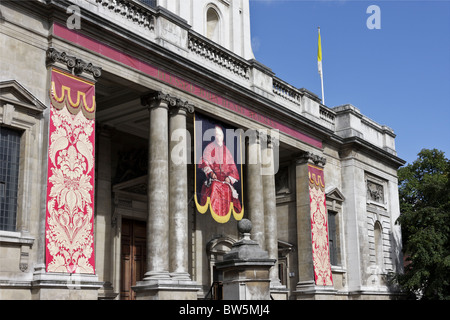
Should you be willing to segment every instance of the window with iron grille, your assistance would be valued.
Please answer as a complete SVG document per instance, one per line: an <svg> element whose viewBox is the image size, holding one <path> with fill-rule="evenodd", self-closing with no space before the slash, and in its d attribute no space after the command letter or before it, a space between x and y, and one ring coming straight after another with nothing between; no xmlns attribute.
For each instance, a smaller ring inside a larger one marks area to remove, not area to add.
<svg viewBox="0 0 450 320"><path fill-rule="evenodd" d="M17 207L19 166L20 150L20 142L21 132L0 126L0 230L9 231L16 231L16 221Z"/></svg>

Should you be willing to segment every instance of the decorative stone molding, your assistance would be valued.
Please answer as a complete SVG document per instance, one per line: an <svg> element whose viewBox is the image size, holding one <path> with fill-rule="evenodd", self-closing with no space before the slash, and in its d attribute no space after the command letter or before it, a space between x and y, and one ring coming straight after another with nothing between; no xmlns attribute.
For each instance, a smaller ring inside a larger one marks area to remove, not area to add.
<svg viewBox="0 0 450 320"><path fill-rule="evenodd" d="M119 15L141 26L153 31L155 24L155 20L153 14L150 9L140 4L135 1L127 0L96 0L96 2L101 4L102 6Z"/></svg>
<svg viewBox="0 0 450 320"><path fill-rule="evenodd" d="M18 112L24 113L35 116L40 115L47 107L16 80L0 81L0 105L3 106L3 118L0 122L11 126Z"/></svg>
<svg viewBox="0 0 450 320"><path fill-rule="evenodd" d="M323 166L321 167L325 166L326 162L326 158L325 157L321 157L318 155L314 154L310 152L304 152L297 160L297 164L302 164L306 163L310 161L314 163L316 165Z"/></svg>
<svg viewBox="0 0 450 320"><path fill-rule="evenodd" d="M4 244L10 247L20 247L19 269L22 273L28 271L29 263L29 252L32 247L34 243L35 239L27 234L22 234L24 233L18 232L0 231L0 244Z"/></svg>
<svg viewBox="0 0 450 320"><path fill-rule="evenodd" d="M281 97L286 100L298 105L301 105L301 92L297 89L280 79L276 77L273 77L273 93Z"/></svg>
<svg viewBox="0 0 450 320"><path fill-rule="evenodd" d="M367 199L375 202L384 204L384 189L382 185L380 184L375 183L369 180L367 180Z"/></svg>
<svg viewBox="0 0 450 320"><path fill-rule="evenodd" d="M182 101L181 99L177 99L176 103L176 107L177 113L179 110L183 110L185 112L194 113L194 105L191 104L187 101Z"/></svg>
<svg viewBox="0 0 450 320"><path fill-rule="evenodd" d="M78 76L82 74L83 72L87 73L91 75L96 79L100 77L102 72L102 68L95 66L91 63L86 62L74 56L70 56L65 52L61 52L52 47L47 50L46 57L46 62L47 66L53 65L58 63L63 65L75 75Z"/></svg>
<svg viewBox="0 0 450 320"><path fill-rule="evenodd" d="M322 105L320 105L319 110L320 118L330 122L333 123L335 122L335 118L336 116L335 112L334 112L327 107Z"/></svg>
<svg viewBox="0 0 450 320"><path fill-rule="evenodd" d="M28 271L29 261L29 247L25 245L22 245L21 248L20 257L19 268L21 272L25 272Z"/></svg>
<svg viewBox="0 0 450 320"><path fill-rule="evenodd" d="M199 35L190 32L188 40L188 49L193 52L201 56L202 56L221 67L222 67L248 80L249 78L249 70L250 68L247 61L229 52L225 49L221 47L213 42Z"/></svg>

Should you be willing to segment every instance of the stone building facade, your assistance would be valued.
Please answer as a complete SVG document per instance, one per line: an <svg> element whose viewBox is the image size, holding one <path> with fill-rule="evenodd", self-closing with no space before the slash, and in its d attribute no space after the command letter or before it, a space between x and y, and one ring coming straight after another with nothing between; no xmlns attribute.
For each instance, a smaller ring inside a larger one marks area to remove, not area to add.
<svg viewBox="0 0 450 320"><path fill-rule="evenodd" d="M255 60L251 47L249 0L146 0L34 0L30 1L1 1L0 6L0 158L0 299L216 299L222 297L223 258L240 238L236 226L241 217L250 218L253 227L251 236L276 264L269 270L270 296L275 299L389 299L397 297L397 291L389 283L390 274L402 271L401 232L395 222L399 214L397 169L405 162L396 155L394 131L366 117L356 107L349 104L331 108L324 106L316 95L305 89L298 89L280 79L267 67ZM227 215L213 214L213 202L200 203L196 181L200 171L197 156L199 131L196 120L201 117L233 129L240 146L242 163L236 163L240 177L221 181L243 207L231 206Z"/></svg>

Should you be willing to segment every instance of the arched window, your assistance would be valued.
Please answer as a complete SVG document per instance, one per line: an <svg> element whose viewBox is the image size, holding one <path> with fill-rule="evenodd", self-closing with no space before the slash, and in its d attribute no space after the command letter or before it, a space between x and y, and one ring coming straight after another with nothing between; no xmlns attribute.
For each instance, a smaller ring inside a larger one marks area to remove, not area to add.
<svg viewBox="0 0 450 320"><path fill-rule="evenodd" d="M219 40L220 19L219 15L215 9L211 7L207 9L206 23L206 34L207 38L213 41L218 43L220 39Z"/></svg>
<svg viewBox="0 0 450 320"><path fill-rule="evenodd" d="M383 267L383 255L382 234L382 227L380 222L376 221L374 225L374 231L375 251L376 265L380 266L378 267Z"/></svg>

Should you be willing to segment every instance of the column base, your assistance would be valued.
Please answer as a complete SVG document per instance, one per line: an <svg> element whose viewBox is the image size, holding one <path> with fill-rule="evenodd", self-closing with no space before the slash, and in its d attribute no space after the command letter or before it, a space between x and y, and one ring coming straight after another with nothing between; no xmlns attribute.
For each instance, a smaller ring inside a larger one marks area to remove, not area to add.
<svg viewBox="0 0 450 320"><path fill-rule="evenodd" d="M170 275L172 280L187 281L191 281L191 278L189 273L185 272L172 272L174 273L170 273Z"/></svg>
<svg viewBox="0 0 450 320"><path fill-rule="evenodd" d="M33 276L32 287L31 291L33 300L98 300L98 290L103 287L103 282L98 281L98 275L80 274L58 273L49 273L45 272L45 268L37 268Z"/></svg>
<svg viewBox="0 0 450 320"><path fill-rule="evenodd" d="M195 281L187 280L165 279L155 279L140 281L132 288L136 293L136 300L197 300L197 293L201 288Z"/></svg>
<svg viewBox="0 0 450 320"><path fill-rule="evenodd" d="M149 271L145 273L144 277L144 281L159 280L169 280L171 279L170 275L168 271Z"/></svg>
<svg viewBox="0 0 450 320"><path fill-rule="evenodd" d="M335 298L337 291L333 286L320 286L316 285L314 281L306 281L297 283L296 290L293 294L295 295L297 300L331 300Z"/></svg>

